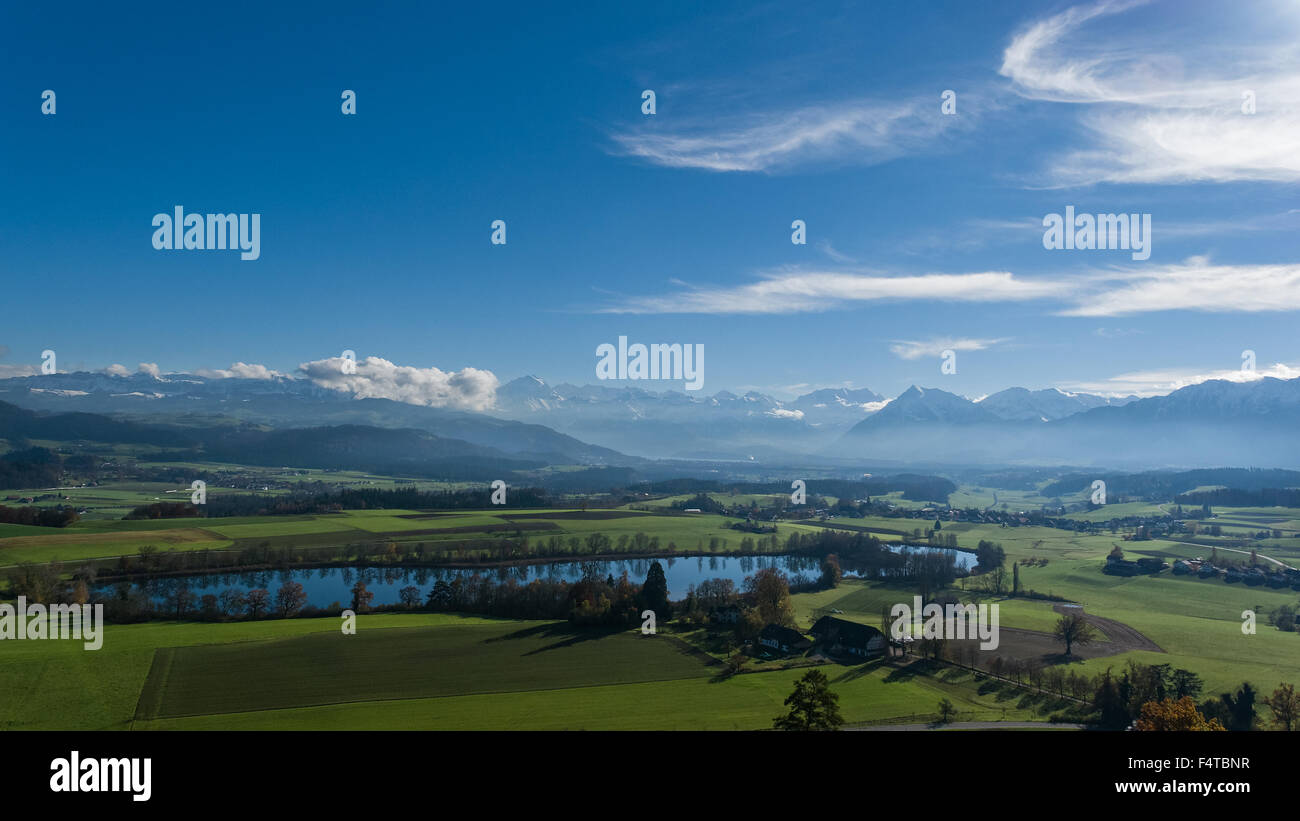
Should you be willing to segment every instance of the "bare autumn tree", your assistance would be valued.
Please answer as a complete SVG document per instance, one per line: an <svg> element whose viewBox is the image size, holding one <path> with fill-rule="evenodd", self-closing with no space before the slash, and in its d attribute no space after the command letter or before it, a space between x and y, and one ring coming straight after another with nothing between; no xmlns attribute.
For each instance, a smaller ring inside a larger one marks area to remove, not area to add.
<svg viewBox="0 0 1300 821"><path fill-rule="evenodd" d="M998 566L987 574L987 579L992 591L997 595L1002 595L1006 585L1006 573L1005 568Z"/></svg>
<svg viewBox="0 0 1300 821"><path fill-rule="evenodd" d="M1054 629L1054 634L1057 639L1065 643L1066 647L1065 655L1071 655L1073 645L1085 646L1097 640L1098 636L1097 631L1087 621L1084 617L1078 614L1068 614L1061 617Z"/></svg>
<svg viewBox="0 0 1300 821"><path fill-rule="evenodd" d="M245 604L251 617L255 619L270 606L270 595L268 590L259 588L250 590L245 597Z"/></svg>
<svg viewBox="0 0 1300 821"><path fill-rule="evenodd" d="M243 593L236 589L232 589L223 590L219 597L220 605L223 612L228 616L237 616L241 614L247 605L247 600Z"/></svg>
<svg viewBox="0 0 1300 821"><path fill-rule="evenodd" d="M421 599L421 594L419 588L414 586L407 586L399 590L399 599L406 608L413 609L419 606Z"/></svg>
<svg viewBox="0 0 1300 821"><path fill-rule="evenodd" d="M370 608L370 603L374 596L373 592L368 591L364 581L358 580L352 588L352 610L357 613L367 612Z"/></svg>
<svg viewBox="0 0 1300 821"><path fill-rule="evenodd" d="M764 568L744 580L745 590L753 595L755 606L764 624L776 624L793 627L794 623L794 613L789 591L788 577L774 568Z"/></svg>
<svg viewBox="0 0 1300 821"><path fill-rule="evenodd" d="M301 583L291 581L287 581L279 589L276 595L277 606L283 618L287 618L297 613L307 601L307 596Z"/></svg>
<svg viewBox="0 0 1300 821"><path fill-rule="evenodd" d="M180 620L188 610L192 608L198 597L191 592L187 586L181 584L176 587L167 599L170 608L174 610L176 620Z"/></svg>

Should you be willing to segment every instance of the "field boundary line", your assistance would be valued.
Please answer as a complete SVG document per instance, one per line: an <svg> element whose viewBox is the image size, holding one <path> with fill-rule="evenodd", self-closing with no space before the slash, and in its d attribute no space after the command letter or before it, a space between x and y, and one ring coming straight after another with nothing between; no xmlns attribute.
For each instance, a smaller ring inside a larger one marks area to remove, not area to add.
<svg viewBox="0 0 1300 821"><path fill-rule="evenodd" d="M162 647L156 649L153 656L150 669L137 700L136 710L132 721L156 718L161 709L163 696L170 673L175 654L175 647Z"/></svg>
<svg viewBox="0 0 1300 821"><path fill-rule="evenodd" d="M436 700L487 695L500 695L541 692L552 692L568 690L582 690L603 687L616 687L643 684L652 684L671 681L710 680L709 675L699 675L657 679L648 679L633 681L596 683L562 686L540 687L518 690L495 690L437 695L407 696L347 700L278 707L272 707L204 713L192 713L162 716L144 720L159 721L210 716L220 716L311 709L356 704L363 704L426 700Z"/></svg>

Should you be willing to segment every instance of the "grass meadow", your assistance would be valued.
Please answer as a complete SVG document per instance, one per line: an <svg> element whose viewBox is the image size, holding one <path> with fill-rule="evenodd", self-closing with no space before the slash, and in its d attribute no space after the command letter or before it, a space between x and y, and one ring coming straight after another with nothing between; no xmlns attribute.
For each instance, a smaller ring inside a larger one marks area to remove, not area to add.
<svg viewBox="0 0 1300 821"><path fill-rule="evenodd" d="M0 729L257 729L280 728L507 729L754 729L768 727L801 670L772 670L722 677L716 664L668 634L646 639L635 633L571 632L564 623L506 621L441 614L399 613L360 616L357 636L343 636L334 618L204 624L165 622L107 626L103 649L87 653L78 642L0 641ZM1298 603L1295 591L1164 574L1122 578L1101 573L1106 555L1117 545L1129 556L1207 557L1215 544L1122 540L1122 534L1085 535L1049 528L953 523L942 526L965 549L987 539L1004 545L1007 567L1019 562L1021 587L1081 603L1089 613L1122 622L1142 632L1165 652L1138 651L1071 663L1074 668L1094 674L1132 660L1189 668L1203 676L1209 696L1250 681L1267 694L1282 680L1300 684L1300 636L1272 628L1264 615L1278 605ZM135 554L146 544L165 550L235 549L265 541L275 545L344 544L380 540L437 544L527 534L530 540L644 533L681 552L708 551L711 540L734 551L748 535L727 527L732 520L717 515L594 511L493 509L443 512L375 510L316 515L144 521L89 519L59 530L0 524L0 566L58 558L64 562ZM1043 716L1031 703L976 683L937 676L905 676L879 664L826 667L848 722L879 721L932 712L939 697L949 697L965 717L1027 719ZM798 623L804 628L827 612L879 627L881 607L913 600L909 587L877 581L847 580L836 589L793 596ZM1285 538L1259 541L1258 552L1293 564L1300 553L1300 510L1223 508L1215 521L1244 529L1282 529ZM971 579L955 588L964 599L998 603L1004 626L1049 633L1058 618L1048 601L992 595ZM836 521L894 538L928 524L922 520L872 517ZM792 531L818 532L815 525L779 523L780 542ZM1255 634L1242 634L1243 610L1259 613Z"/></svg>

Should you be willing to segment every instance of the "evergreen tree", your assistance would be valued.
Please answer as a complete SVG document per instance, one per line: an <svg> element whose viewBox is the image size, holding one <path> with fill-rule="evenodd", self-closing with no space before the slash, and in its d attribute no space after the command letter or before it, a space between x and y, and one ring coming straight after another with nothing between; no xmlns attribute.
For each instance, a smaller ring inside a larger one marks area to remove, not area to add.
<svg viewBox="0 0 1300 821"><path fill-rule="evenodd" d="M653 561L648 570L646 580L641 590L640 599L641 609L655 611L656 621L667 621L671 615L666 578L661 564L657 561Z"/></svg>
<svg viewBox="0 0 1300 821"><path fill-rule="evenodd" d="M783 703L791 708L788 714L773 720L774 729L787 730L835 730L844 722L838 708L838 695L830 691L827 676L819 670L813 669L796 682L794 690Z"/></svg>

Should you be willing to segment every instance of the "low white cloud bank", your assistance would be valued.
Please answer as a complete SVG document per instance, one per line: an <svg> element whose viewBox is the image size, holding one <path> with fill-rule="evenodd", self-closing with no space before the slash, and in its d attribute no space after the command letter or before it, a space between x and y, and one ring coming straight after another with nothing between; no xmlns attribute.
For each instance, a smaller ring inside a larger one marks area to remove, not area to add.
<svg viewBox="0 0 1300 821"><path fill-rule="evenodd" d="M1300 365L1277 363L1247 371L1240 368L1218 369L1162 369L1124 373L1098 381L1063 384L1060 389L1113 397L1132 396L1147 397L1168 394L1179 389L1211 380L1221 380L1240 383L1255 381L1268 377L1286 380L1300 377Z"/></svg>
<svg viewBox="0 0 1300 821"><path fill-rule="evenodd" d="M227 369L210 369L202 368L197 370L196 374L207 378L220 379L233 378L246 379L269 380L286 376L282 373L260 364L251 364L240 362L235 362Z"/></svg>
<svg viewBox="0 0 1300 821"><path fill-rule="evenodd" d="M435 367L423 368L397 365L383 358L370 356L355 362L355 373L344 373L344 358L336 357L304 363L299 366L299 372L319 386L350 393L357 398L384 398L411 404L479 411L490 409L495 401L495 393L499 385L498 378L490 371L467 367L458 371L446 372Z"/></svg>
<svg viewBox="0 0 1300 821"><path fill-rule="evenodd" d="M110 376L123 377L129 376L134 372L125 366L118 363L114 363L102 369L102 373ZM139 363L135 372L146 374L156 379L161 379L161 372L159 366L155 363Z"/></svg>

